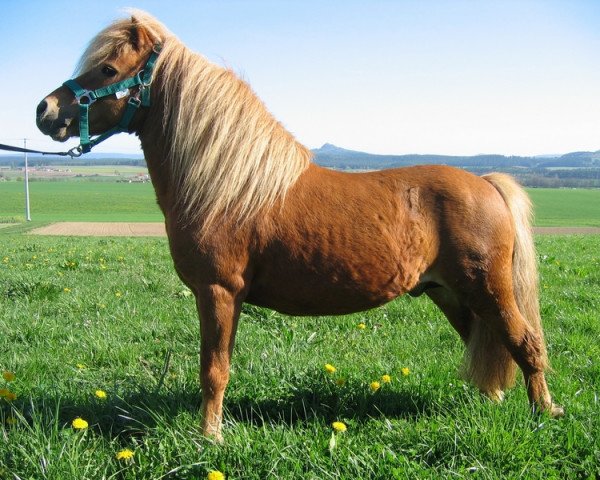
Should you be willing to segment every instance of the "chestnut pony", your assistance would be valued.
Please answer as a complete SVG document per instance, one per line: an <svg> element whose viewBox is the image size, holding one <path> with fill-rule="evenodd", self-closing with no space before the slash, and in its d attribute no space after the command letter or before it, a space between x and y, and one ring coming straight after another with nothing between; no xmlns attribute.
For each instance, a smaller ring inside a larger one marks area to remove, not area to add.
<svg viewBox="0 0 600 480"><path fill-rule="evenodd" d="M558 416L563 410L553 403L544 377L547 361L538 303L536 258L530 225L531 205L524 191L508 175L492 174L480 177L446 166L422 166L354 174L325 169L311 162L311 153L275 120L248 86L231 71L215 65L190 50L154 18L144 12L134 11L133 16L113 22L93 39L79 62L75 80L80 92L65 84L47 96L38 106L37 123L42 132L61 142L81 133L80 93L99 89L136 76L159 50L150 78L122 93L106 95L88 106L89 135L100 135L120 123L131 97L135 100L143 93L150 100L135 111L123 129L139 137L165 223L175 268L182 281L194 292L200 319L201 343L202 427L204 434L221 439L222 406L238 319L243 301L295 315L321 315L344 314L376 307L405 293L429 296L447 317L466 345L465 376L492 399L502 400L504 389L512 385L517 365L522 371L533 408Z"/></svg>

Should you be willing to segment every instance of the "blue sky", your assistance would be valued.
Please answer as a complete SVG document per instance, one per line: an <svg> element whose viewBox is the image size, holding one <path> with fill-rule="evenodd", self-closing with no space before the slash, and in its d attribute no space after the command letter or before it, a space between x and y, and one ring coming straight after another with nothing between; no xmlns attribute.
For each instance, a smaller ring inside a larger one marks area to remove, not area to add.
<svg viewBox="0 0 600 480"><path fill-rule="evenodd" d="M24 136L33 148L61 148L78 144L74 139L65 145L56 144L36 130L34 115L36 103L70 76L79 57L91 37L129 6L144 9L157 17L189 47L217 63L230 67L248 81L270 111L304 144L314 149L326 141L350 149L393 154L421 153L460 154L492 153L529 155L600 149L600 1L461 0L335 1L240 1L216 0L191 2L145 0L127 4L120 1L29 1L1 0L0 35L2 73L0 77L0 143L21 144ZM139 152L137 138L122 133L99 146L96 151Z"/></svg>

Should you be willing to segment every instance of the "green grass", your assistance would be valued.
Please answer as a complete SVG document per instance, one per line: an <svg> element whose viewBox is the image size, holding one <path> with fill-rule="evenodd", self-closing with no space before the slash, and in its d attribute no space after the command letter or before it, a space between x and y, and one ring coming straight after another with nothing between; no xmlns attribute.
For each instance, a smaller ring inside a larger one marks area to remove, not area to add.
<svg viewBox="0 0 600 480"><path fill-rule="evenodd" d="M30 183L30 194L31 216L33 220L46 222L63 221L108 221L141 222L164 221L157 204L155 195L151 184L104 182L63 182L37 181ZM23 215L25 199L23 182L1 182L0 187L0 218Z"/></svg>
<svg viewBox="0 0 600 480"><path fill-rule="evenodd" d="M0 369L16 373L15 382L0 384L17 394L15 402L0 401L0 479L27 478L68 479L203 479L213 468L224 472L228 479L507 478L550 479L576 478L591 479L600 477L599 350L600 236L539 238L542 310L553 369L548 378L555 399L566 407L566 417L556 420L530 414L522 379L501 405L492 404L459 379L457 372L463 350L457 335L427 299L402 298L370 312L341 317L297 318L254 307L244 307L235 348L231 380L226 396L225 446L214 445L199 434L198 325L193 298L176 277L165 239L80 239L13 235L2 237L0 256ZM348 431L337 435L337 446L330 451L331 421L345 421ZM368 383L389 373L393 381L372 394ZM117 461L114 454L124 447L136 452L132 462ZM78 416L90 422L87 431L75 432L70 424ZM333 377L323 372L325 362L338 367ZM96 389L106 390L108 398L102 402L93 395ZM407 377L400 372L403 367L411 369Z"/></svg>
<svg viewBox="0 0 600 480"><path fill-rule="evenodd" d="M164 221L158 207L151 184L134 184L110 182L72 181L55 182L51 181L30 182L32 220L48 222L65 221L118 221L127 222ZM536 216L536 226L600 226L600 190L587 189L528 189L534 203ZM24 216L24 186L22 182L0 182L0 220ZM121 167L105 167L113 169Z"/></svg>
<svg viewBox="0 0 600 480"><path fill-rule="evenodd" d="M537 226L591 226L600 227L600 189L527 189L535 208L535 220Z"/></svg>

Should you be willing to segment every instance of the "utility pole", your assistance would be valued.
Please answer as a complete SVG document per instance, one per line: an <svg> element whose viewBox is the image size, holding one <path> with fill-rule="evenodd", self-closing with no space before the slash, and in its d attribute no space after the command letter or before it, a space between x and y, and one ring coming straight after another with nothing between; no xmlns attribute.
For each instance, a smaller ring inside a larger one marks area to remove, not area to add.
<svg viewBox="0 0 600 480"><path fill-rule="evenodd" d="M25 211L26 221L31 221L30 210L29 187L28 163L28 156L27 151L24 152L25 168ZM28 139L24 138L24 149L27 149L27 140Z"/></svg>

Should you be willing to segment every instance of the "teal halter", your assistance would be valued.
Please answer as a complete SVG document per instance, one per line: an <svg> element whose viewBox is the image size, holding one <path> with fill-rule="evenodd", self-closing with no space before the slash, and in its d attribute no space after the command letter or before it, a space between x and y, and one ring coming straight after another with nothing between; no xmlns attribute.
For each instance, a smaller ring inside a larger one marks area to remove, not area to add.
<svg viewBox="0 0 600 480"><path fill-rule="evenodd" d="M135 113L140 106L150 107L150 88L153 70L162 45L155 45L151 54L143 69L133 77L93 90L88 90L81 87L75 80L71 79L62 84L72 91L79 106L79 116L80 144L68 151L69 155L77 157L90 151L96 145L117 133L126 132ZM90 138L89 129L89 108L98 99L115 94L119 97L119 93L123 92L123 95L129 95L129 88L139 86L138 91L128 99L126 110L117 125L94 138Z"/></svg>

